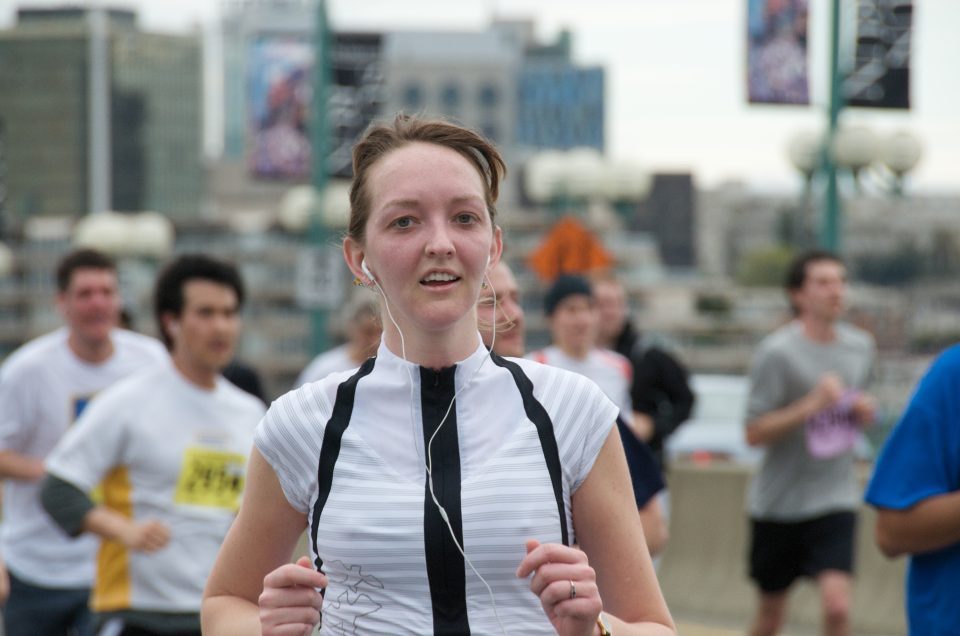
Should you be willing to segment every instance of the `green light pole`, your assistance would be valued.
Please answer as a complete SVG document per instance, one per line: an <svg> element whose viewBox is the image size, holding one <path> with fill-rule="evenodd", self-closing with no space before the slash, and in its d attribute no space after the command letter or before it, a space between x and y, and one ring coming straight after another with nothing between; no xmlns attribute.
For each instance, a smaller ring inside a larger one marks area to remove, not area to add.
<svg viewBox="0 0 960 636"><path fill-rule="evenodd" d="M322 206L328 179L329 136L327 110L329 99L330 73L330 34L325 0L317 0L316 7L314 42L313 90L311 110L312 184L316 194L308 228L308 242L311 248L321 253L328 248L331 235L324 222ZM328 309L315 303L311 310L311 354L316 354L328 348ZM326 262L326 259L315 259L315 263Z"/></svg>
<svg viewBox="0 0 960 636"><path fill-rule="evenodd" d="M822 169L826 179L824 212L820 234L820 246L824 249L837 253L841 250L841 236L840 227L842 210L838 190L836 165L832 153L832 149L838 125L839 114L843 107L843 101L839 63L839 38L840 4L839 0L831 0L830 61L829 123L826 137L822 151Z"/></svg>

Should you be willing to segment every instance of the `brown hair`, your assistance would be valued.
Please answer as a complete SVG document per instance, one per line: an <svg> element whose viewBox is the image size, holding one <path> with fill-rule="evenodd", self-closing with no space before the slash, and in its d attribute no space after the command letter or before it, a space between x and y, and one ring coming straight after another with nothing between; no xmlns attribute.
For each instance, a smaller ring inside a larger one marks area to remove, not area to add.
<svg viewBox="0 0 960 636"><path fill-rule="evenodd" d="M476 132L458 125L436 119L421 119L400 113L394 119L392 123L377 123L372 125L353 149L353 180L350 193L351 210L347 236L363 244L366 223L370 213L370 194L368 180L369 171L375 163L391 152L415 142L429 143L452 149L468 160L476 168L483 180L485 202L492 224L496 213L495 202L499 193L499 183L506 175L506 165L500 154L492 144Z"/></svg>
<svg viewBox="0 0 960 636"><path fill-rule="evenodd" d="M78 270L85 269L104 270L117 273L116 265L112 258L101 252L92 249L84 248L69 253L60 260L56 269L56 281L59 292L66 292L72 281L73 274Z"/></svg>
<svg viewBox="0 0 960 636"><path fill-rule="evenodd" d="M792 301L792 293L802 289L806 281L808 266L814 263L825 261L836 263L843 266L844 262L838 254L824 250L813 249L803 252L796 256L788 266L783 283L793 315L799 315L800 310Z"/></svg>

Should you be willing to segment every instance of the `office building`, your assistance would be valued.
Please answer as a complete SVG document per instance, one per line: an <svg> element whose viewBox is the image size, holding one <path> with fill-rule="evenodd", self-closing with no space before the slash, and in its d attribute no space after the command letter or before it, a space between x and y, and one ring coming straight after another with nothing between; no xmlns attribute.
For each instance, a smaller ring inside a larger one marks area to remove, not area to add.
<svg viewBox="0 0 960 636"><path fill-rule="evenodd" d="M15 26L0 32L0 118L4 137L6 214L20 221L33 215L72 216L108 209L124 211L155 210L179 219L198 215L204 187L202 157L201 45L199 36L181 36L141 32L134 11L69 7L19 9Z"/></svg>

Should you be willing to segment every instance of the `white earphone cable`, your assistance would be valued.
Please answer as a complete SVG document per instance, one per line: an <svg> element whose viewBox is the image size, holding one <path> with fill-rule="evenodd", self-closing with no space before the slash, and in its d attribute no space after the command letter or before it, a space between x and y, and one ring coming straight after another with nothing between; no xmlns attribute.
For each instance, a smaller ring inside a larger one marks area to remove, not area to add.
<svg viewBox="0 0 960 636"><path fill-rule="evenodd" d="M496 291L484 271L484 277L491 289L493 298L493 320L491 344L487 354L467 380L455 393L443 417L428 441L426 452L426 465L428 477L428 487L433 502L447 526L452 540L471 570L485 586L490 597L495 618L502 634L506 635L506 631L500 618L494 594L490 585L479 572L467 555L457 538L445 508L441 505L435 493L434 488L432 470L432 445L435 438L446 421L458 396L470 385L477 374L491 356L496 337L497 307L497 300ZM399 334L401 346L401 357L405 362L409 362L406 357L404 336L390 309L387 297L377 280L371 275L370 277L383 299L389 319ZM416 419L414 409L415 394L413 377L408 363L406 368L410 384L410 410L412 426L416 437ZM423 462L424 457L420 454L419 446L415 445L418 454Z"/></svg>

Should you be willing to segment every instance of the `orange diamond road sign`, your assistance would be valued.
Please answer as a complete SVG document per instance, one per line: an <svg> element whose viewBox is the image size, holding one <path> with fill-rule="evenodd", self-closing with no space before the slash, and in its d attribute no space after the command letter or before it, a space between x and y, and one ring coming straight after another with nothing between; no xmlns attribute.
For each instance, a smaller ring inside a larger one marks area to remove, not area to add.
<svg viewBox="0 0 960 636"><path fill-rule="evenodd" d="M527 259L527 265L545 281L550 282L562 273L585 273L609 268L613 262L613 257L604 247L601 241L577 219L567 216L558 221L549 231L540 245Z"/></svg>

